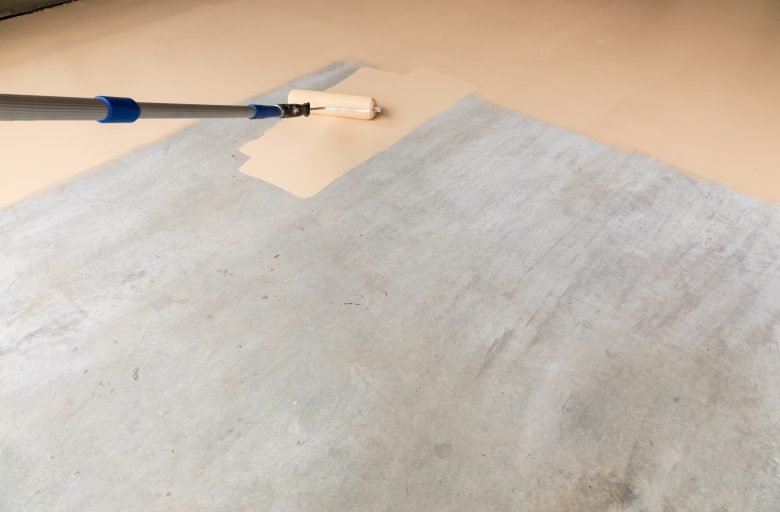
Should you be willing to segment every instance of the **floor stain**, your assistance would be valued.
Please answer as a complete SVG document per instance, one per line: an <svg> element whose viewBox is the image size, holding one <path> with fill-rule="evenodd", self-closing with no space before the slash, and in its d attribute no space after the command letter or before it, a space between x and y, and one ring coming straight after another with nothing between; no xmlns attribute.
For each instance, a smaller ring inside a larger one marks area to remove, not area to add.
<svg viewBox="0 0 780 512"><path fill-rule="evenodd" d="M638 498L630 479L620 476L613 471L608 473L600 472L589 472L583 473L575 479L569 479L568 484L561 487L552 488L543 483L532 493L531 498L536 506L534 510L547 512L558 511L599 512L623 510L630 508Z"/></svg>
<svg viewBox="0 0 780 512"><path fill-rule="evenodd" d="M448 443L439 443L435 444L433 449L436 456L441 459L446 459L451 455L452 451L452 445Z"/></svg>

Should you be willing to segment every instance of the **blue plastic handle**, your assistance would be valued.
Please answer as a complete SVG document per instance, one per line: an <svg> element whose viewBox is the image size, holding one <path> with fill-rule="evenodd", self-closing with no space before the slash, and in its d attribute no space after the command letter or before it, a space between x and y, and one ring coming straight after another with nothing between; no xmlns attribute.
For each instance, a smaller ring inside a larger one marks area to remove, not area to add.
<svg viewBox="0 0 780 512"><path fill-rule="evenodd" d="M105 96L96 96L96 99L100 99L106 104L108 111L106 117L98 122L103 123L131 123L137 120L140 115L140 106L131 98Z"/></svg>
<svg viewBox="0 0 780 512"><path fill-rule="evenodd" d="M281 108L275 105L264 105L250 104L249 106L255 108L255 114L248 119L256 119L277 118L281 117L283 112Z"/></svg>

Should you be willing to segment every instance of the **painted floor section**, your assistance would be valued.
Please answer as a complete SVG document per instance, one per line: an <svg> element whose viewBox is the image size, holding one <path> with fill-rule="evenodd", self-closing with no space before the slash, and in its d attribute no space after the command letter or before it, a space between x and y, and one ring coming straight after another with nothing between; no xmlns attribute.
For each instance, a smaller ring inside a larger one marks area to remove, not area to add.
<svg viewBox="0 0 780 512"><path fill-rule="evenodd" d="M274 122L207 121L127 155L46 193L0 211L0 510L62 510L288 510L775 511L780 508L780 209L711 183L695 181L647 156L622 152L469 96L305 201L237 171L244 159L237 148L260 136ZM355 70L351 65L338 64L293 85L308 88L327 88ZM257 100L286 95L285 87Z"/></svg>
<svg viewBox="0 0 780 512"><path fill-rule="evenodd" d="M143 101L242 104L260 91L268 91L336 61L358 62L399 74L426 68L475 85L480 98L623 149L650 154L689 174L720 183L752 196L780 205L780 100L780 2L772 0L490 0L398 0L390 1L328 0L83 0L5 21L0 26L0 92L92 97L99 94L131 97ZM0 123L0 206L11 204L151 142L167 137L190 123L183 119L108 128L97 123Z"/></svg>

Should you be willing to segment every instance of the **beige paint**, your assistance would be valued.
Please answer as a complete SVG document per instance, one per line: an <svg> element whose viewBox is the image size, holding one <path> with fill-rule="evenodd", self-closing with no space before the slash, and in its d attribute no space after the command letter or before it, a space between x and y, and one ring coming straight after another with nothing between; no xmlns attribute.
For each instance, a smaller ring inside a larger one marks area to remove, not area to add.
<svg viewBox="0 0 780 512"><path fill-rule="evenodd" d="M111 94L133 96L147 101L238 102L340 59L365 62L382 69L403 73L426 67L474 84L487 100L581 132L621 148L649 153L687 171L780 204L780 94L780 4L770 0L640 0L628 2L608 0L444 0L383 2L292 0L255 1L157 0L82 0L51 10L0 22L0 90L12 93L79 95ZM0 203L8 203L183 127L186 121L150 121L128 126L102 126L95 123L0 123Z"/></svg>
<svg viewBox="0 0 780 512"><path fill-rule="evenodd" d="M302 198L313 196L338 177L391 145L435 114L447 108L474 90L469 84L428 70L420 70L404 75L368 68L361 68L327 92L361 96L373 94L384 112L372 120L357 120L323 116L304 119L293 119L278 123L258 139L243 146L240 151L251 158L239 169L244 173L268 182Z"/></svg>

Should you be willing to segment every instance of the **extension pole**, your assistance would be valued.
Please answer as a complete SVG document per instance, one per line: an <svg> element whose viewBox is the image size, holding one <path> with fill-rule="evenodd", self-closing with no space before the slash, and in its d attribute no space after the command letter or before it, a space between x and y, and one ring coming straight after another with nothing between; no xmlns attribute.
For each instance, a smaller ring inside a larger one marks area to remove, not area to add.
<svg viewBox="0 0 780 512"><path fill-rule="evenodd" d="M103 96L88 98L0 94L0 121L59 120L90 120L105 123L130 123L140 118L145 119L218 118L238 118L257 119L308 116L310 109L309 103L297 104L259 105L253 104L245 106L137 102L130 98Z"/></svg>

